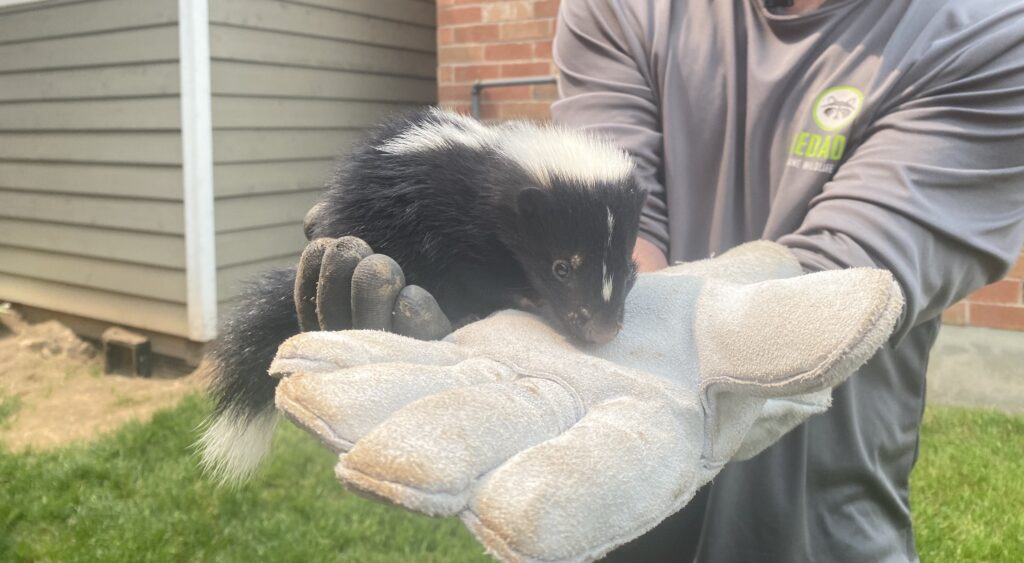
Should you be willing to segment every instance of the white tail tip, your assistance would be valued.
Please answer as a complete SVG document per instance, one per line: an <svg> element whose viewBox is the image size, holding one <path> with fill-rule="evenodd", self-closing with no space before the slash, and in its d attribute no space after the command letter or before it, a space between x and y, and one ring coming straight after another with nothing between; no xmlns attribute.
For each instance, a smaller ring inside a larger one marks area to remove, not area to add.
<svg viewBox="0 0 1024 563"><path fill-rule="evenodd" d="M222 484L232 484L242 482L252 475L256 468L269 451L277 420L277 414L272 408L250 417L240 416L229 411L211 420L197 445L201 453L201 466Z"/></svg>

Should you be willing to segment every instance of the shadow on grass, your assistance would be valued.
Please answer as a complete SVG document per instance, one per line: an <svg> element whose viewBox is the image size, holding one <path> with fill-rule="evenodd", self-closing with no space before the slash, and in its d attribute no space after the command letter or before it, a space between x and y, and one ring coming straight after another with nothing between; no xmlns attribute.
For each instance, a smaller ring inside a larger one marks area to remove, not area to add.
<svg viewBox="0 0 1024 563"><path fill-rule="evenodd" d="M432 519L367 501L345 492L332 475L335 456L288 423L279 427L273 457L254 480L239 488L218 488L198 471L191 447L196 427L209 411L205 401L192 396L175 409L158 413L149 424L134 423L97 442L39 454L0 454L0 561L255 561L486 561L481 548L456 519Z"/></svg>

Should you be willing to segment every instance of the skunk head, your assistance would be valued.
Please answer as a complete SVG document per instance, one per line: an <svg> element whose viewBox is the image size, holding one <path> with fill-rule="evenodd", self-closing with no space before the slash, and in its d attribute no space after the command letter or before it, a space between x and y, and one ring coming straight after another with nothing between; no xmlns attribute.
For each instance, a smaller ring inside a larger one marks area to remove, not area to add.
<svg viewBox="0 0 1024 563"><path fill-rule="evenodd" d="M637 235L639 219L646 193L638 187L633 173L634 163L625 152L604 139L583 131L513 122L495 127L499 153L519 168L526 185L515 192L515 223L512 250L544 305L573 338L602 345L614 338L621 326L625 299L635 279L636 269L632 254Z"/></svg>
<svg viewBox="0 0 1024 563"><path fill-rule="evenodd" d="M615 337L621 327L626 297L635 280L636 268L632 255L644 193L631 182L626 184L586 186L567 183L548 189L529 187L520 191L517 198L517 242L513 251L549 313L559 321L571 337L588 343L603 344Z"/></svg>

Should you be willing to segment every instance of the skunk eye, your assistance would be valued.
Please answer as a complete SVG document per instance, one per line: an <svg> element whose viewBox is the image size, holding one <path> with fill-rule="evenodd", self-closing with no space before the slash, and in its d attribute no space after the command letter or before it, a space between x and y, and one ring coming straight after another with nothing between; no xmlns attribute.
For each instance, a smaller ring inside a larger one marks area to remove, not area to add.
<svg viewBox="0 0 1024 563"><path fill-rule="evenodd" d="M556 278L563 282L568 280L571 270L569 263L563 260L558 260L553 263L552 271Z"/></svg>

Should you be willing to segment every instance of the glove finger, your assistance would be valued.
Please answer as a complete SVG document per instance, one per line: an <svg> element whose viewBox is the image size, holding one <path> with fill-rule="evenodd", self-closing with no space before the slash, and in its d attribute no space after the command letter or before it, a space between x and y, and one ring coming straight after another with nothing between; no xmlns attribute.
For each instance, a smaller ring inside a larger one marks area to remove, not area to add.
<svg viewBox="0 0 1024 563"><path fill-rule="evenodd" d="M323 221L327 213L328 209L326 202L320 201L313 206L307 213L304 218L303 225L303 229L307 240L311 241L315 238L320 225Z"/></svg>
<svg viewBox="0 0 1024 563"><path fill-rule="evenodd" d="M356 237L347 236L334 240L327 247L323 255L320 271L316 297L316 311L320 330L344 330L352 327L352 279L354 271L361 260L371 255L372 251L368 244Z"/></svg>
<svg viewBox="0 0 1024 563"><path fill-rule="evenodd" d="M814 273L787 279L771 280L749 285L707 284L697 302L694 325L695 342L701 366L701 389L709 394L739 392L748 396L781 397L812 392L839 384L872 356L889 337L903 309L904 301L901 290L889 272L877 269L855 268Z"/></svg>
<svg viewBox="0 0 1024 563"><path fill-rule="evenodd" d="M421 287L414 285L409 285L402 289L399 294L395 305L392 329L399 334L422 340L437 340L443 338L452 331L452 325L441 309L432 295Z"/></svg>
<svg viewBox="0 0 1024 563"><path fill-rule="evenodd" d="M338 332L309 332L291 337L280 346L269 370L272 376L281 377L301 372L333 372L352 367L381 363L403 363L446 366L454 365L470 357L468 350L450 342L426 342L382 331L342 331Z"/></svg>
<svg viewBox="0 0 1024 563"><path fill-rule="evenodd" d="M412 364L376 364L342 371L313 373L298 373L283 380L276 390L276 406L297 424L318 437L321 441L336 451L348 451L354 443L397 410L423 397L465 386L513 380L515 375L509 368L491 360L476 357L450 367Z"/></svg>
<svg viewBox="0 0 1024 563"><path fill-rule="evenodd" d="M404 275L399 265L392 258L375 253L359 262L352 276L352 315L353 329L392 330L392 316L398 294L405 285Z"/></svg>
<svg viewBox="0 0 1024 563"><path fill-rule="evenodd" d="M298 265L294 289L294 298L299 325L302 332L319 330L319 324L316 311L317 305L316 299L318 282L324 253L333 240L325 238L321 238L313 241L307 245L302 254Z"/></svg>
<svg viewBox="0 0 1024 563"><path fill-rule="evenodd" d="M557 436L576 421L581 410L574 395L557 383L549 380L526 378L508 383L498 383L459 388L422 398L399 410L364 436L349 452L341 457L336 469L338 478L360 492L432 515L452 515L465 508L474 481L520 451Z"/></svg>
<svg viewBox="0 0 1024 563"><path fill-rule="evenodd" d="M521 452L487 476L477 488L462 519L484 545L505 560L592 560L645 532L682 507L711 475L700 464L702 436L699 409L693 404L687 406L623 397L598 405L568 431L533 448Z"/></svg>

